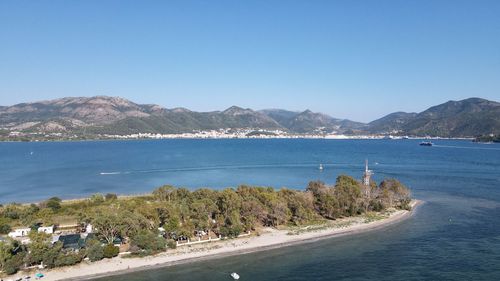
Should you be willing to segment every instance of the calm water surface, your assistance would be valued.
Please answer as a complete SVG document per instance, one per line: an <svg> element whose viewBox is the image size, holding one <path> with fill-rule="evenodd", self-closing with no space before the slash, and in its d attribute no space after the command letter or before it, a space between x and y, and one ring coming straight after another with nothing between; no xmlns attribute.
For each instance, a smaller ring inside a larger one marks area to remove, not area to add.
<svg viewBox="0 0 500 281"><path fill-rule="evenodd" d="M190 188L203 187L219 188L247 184L303 189L308 181L319 179L331 184L341 172L361 178L364 158L369 158L377 181L387 177L397 177L411 188L415 197L427 201L410 220L384 229L348 237L334 238L298 246L147 271L101 279L108 280L231 280L228 274L234 270L241 275L241 280L500 280L500 145L475 144L467 141L436 141L434 147L419 147L418 141L362 140L164 140L158 141L27 143L0 143L0 203L38 201L56 195L67 199L108 192L123 194L148 192L161 184L171 184ZM321 162L325 168L322 172L317 169Z"/></svg>

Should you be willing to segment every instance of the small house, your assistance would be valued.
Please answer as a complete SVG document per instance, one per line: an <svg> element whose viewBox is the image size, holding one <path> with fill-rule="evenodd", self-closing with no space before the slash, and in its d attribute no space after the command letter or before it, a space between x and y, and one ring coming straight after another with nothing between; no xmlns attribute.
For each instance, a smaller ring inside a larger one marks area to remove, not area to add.
<svg viewBox="0 0 500 281"><path fill-rule="evenodd" d="M28 236L28 235L31 230L30 228L17 228L19 229L14 229L12 232L8 233L8 236L12 238L18 238Z"/></svg>
<svg viewBox="0 0 500 281"><path fill-rule="evenodd" d="M42 233L53 234L54 232L54 226L52 225L53 226L40 227L38 228L38 232L40 233L44 232Z"/></svg>

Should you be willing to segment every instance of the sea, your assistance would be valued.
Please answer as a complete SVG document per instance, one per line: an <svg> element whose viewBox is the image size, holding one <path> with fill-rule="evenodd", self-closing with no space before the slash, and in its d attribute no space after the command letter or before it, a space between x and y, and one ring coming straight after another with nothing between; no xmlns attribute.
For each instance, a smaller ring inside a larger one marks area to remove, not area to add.
<svg viewBox="0 0 500 281"><path fill-rule="evenodd" d="M96 279L116 281L175 280L232 280L229 273L237 272L243 280L265 281L274 280L500 280L500 144L482 144L464 140L435 140L432 147L419 146L420 140L336 140L314 139L177 139L165 140L0 143L0 203L19 202L39 202L56 195L63 199L82 198L96 193L143 194L165 184L192 189L204 187L220 189L244 184L280 188L304 189L309 181L319 180L332 185L338 175L347 174L360 179L364 169L364 163L367 159L376 181L396 177L411 189L413 197L424 201L411 218L397 224L380 229L354 235L327 239L299 245L230 257L220 258Z"/></svg>

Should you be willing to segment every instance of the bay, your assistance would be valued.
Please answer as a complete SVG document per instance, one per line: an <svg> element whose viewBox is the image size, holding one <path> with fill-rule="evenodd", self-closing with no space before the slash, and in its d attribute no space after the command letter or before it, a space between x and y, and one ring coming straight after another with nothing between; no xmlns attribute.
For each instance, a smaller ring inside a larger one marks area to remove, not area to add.
<svg viewBox="0 0 500 281"><path fill-rule="evenodd" d="M360 179L365 159L369 160L377 181L390 177L398 178L412 189L414 197L425 201L412 218L399 224L379 230L351 236L324 240L286 248L127 274L126 276L107 277L101 280L230 280L229 273L235 271L246 280L500 280L500 144L487 145L455 140L437 140L434 147L421 147L418 140L373 140L253 139L231 140L180 140L0 143L0 202L33 202L56 196L66 199L83 197L96 193L139 194L149 192L160 185L169 184L190 188L207 187L218 189L243 184L303 189L310 180L320 180L333 184L337 175L345 173ZM324 171L318 170L319 164L323 164Z"/></svg>

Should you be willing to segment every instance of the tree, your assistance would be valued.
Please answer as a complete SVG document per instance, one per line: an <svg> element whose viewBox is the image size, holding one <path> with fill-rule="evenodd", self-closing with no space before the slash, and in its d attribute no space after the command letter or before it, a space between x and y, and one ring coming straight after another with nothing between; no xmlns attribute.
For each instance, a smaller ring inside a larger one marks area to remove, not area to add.
<svg viewBox="0 0 500 281"><path fill-rule="evenodd" d="M309 182L306 192L312 194L313 198L313 205L316 212L317 213L322 216L329 219L334 219L341 215L341 211L339 208L339 203L337 198L335 194L335 190L331 187L327 187L323 182L317 181Z"/></svg>
<svg viewBox="0 0 500 281"><path fill-rule="evenodd" d="M13 249L12 243L6 242L0 242L0 271L5 271L5 267L7 262L14 256Z"/></svg>
<svg viewBox="0 0 500 281"><path fill-rule="evenodd" d="M362 196L360 185L355 179L349 176L345 175L341 175L337 177L335 188L335 195L338 201L341 214L345 216L351 216L356 214L360 212L360 200Z"/></svg>
<svg viewBox="0 0 500 281"><path fill-rule="evenodd" d="M101 246L101 242L95 239L91 239L86 242L86 254L90 261L94 262L100 260L104 258L104 249L102 245Z"/></svg>
<svg viewBox="0 0 500 281"><path fill-rule="evenodd" d="M11 231L11 227L8 220L5 218L1 218L0 216L0 234L7 234Z"/></svg>
<svg viewBox="0 0 500 281"><path fill-rule="evenodd" d="M166 185L162 186L153 191L153 195L156 200L161 201L166 201L170 202L171 200L172 195L175 190L175 189L173 186L169 185Z"/></svg>
<svg viewBox="0 0 500 281"><path fill-rule="evenodd" d="M285 201L279 199L275 199L269 202L271 211L268 216L272 226L278 226L284 224L289 218L289 210Z"/></svg>
<svg viewBox="0 0 500 281"><path fill-rule="evenodd" d="M28 234L31 241L29 245L29 253L25 258L27 265L33 265L40 264L43 260L50 258L46 255L50 252L51 248L53 248L50 242L50 235L44 233L40 233L36 231L32 231Z"/></svg>
<svg viewBox="0 0 500 281"><path fill-rule="evenodd" d="M0 242L0 271L2 271L9 275L14 274L23 266L23 261L25 254L24 248L16 241L12 241L10 242Z"/></svg>
<svg viewBox="0 0 500 281"><path fill-rule="evenodd" d="M410 209L409 203L411 202L410 193L409 189L396 179L386 179L381 182L379 189L380 189L380 198L383 203L381 203L387 207L396 207L404 209Z"/></svg>
<svg viewBox="0 0 500 281"><path fill-rule="evenodd" d="M260 224L264 224L268 214L267 208L256 199L251 199L247 200L243 200L241 210L241 215L245 229L248 230L253 229Z"/></svg>
<svg viewBox="0 0 500 281"><path fill-rule="evenodd" d="M225 217L229 217L229 216L232 212L236 210L237 210L238 212L241 207L241 198L233 189L229 188L228 189L224 189L219 195L218 199L217 200L217 205L220 213Z"/></svg>
<svg viewBox="0 0 500 281"><path fill-rule="evenodd" d="M106 208L101 208L93 217L91 221L95 228L98 234L98 236L105 240L108 244L112 244L115 239L119 237L128 237L142 229L147 229L151 227L151 224L140 214L126 210Z"/></svg>
<svg viewBox="0 0 500 281"><path fill-rule="evenodd" d="M92 223L98 233L98 235L109 243L113 243L113 242L120 234L121 229L122 219L116 212L104 210L101 210L98 214L97 213L92 221Z"/></svg>
<svg viewBox="0 0 500 281"><path fill-rule="evenodd" d="M138 248L147 253L153 253L166 250L166 240L162 237L161 237L156 233L151 231L145 230L140 230L137 234L133 236L131 242L132 246L138 247Z"/></svg>
<svg viewBox="0 0 500 281"><path fill-rule="evenodd" d="M62 200L60 198L56 197L53 197L45 201L45 206L48 208L53 209L51 210L56 211L60 209L61 208L61 204Z"/></svg>
<svg viewBox="0 0 500 281"><path fill-rule="evenodd" d="M314 210L314 198L311 193L298 192L284 188L280 190L278 194L282 198L287 202L287 206L290 211L292 221L296 224L300 224L307 221L311 220L314 216L312 210Z"/></svg>
<svg viewBox="0 0 500 281"><path fill-rule="evenodd" d="M45 266L49 268L53 268L55 267L59 264L57 261L62 252L63 244L63 243L59 241L50 246L48 246L41 255L42 257L41 263L42 261L44 265Z"/></svg>
<svg viewBox="0 0 500 281"><path fill-rule="evenodd" d="M234 238L238 237L239 235L243 230L243 226L240 220L240 216L238 212L237 211L233 211L228 217L225 217L224 225L221 227L221 231L220 231L222 235L227 237Z"/></svg>
<svg viewBox="0 0 500 281"><path fill-rule="evenodd" d="M202 229L203 230L209 229L212 223L212 218L217 211L217 205L213 201L208 198L201 199L196 199L190 206L190 212L191 216L190 217L193 222L196 229L198 230Z"/></svg>

